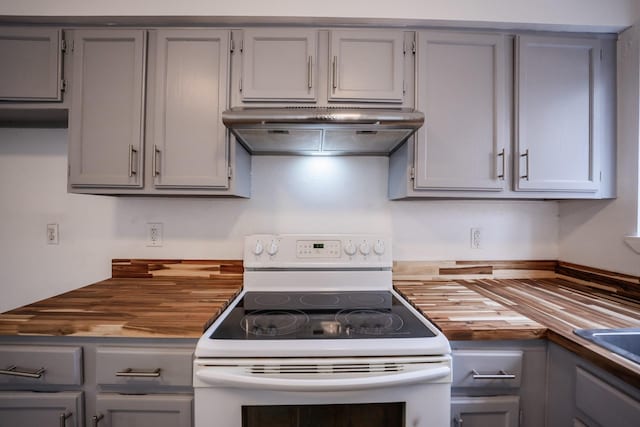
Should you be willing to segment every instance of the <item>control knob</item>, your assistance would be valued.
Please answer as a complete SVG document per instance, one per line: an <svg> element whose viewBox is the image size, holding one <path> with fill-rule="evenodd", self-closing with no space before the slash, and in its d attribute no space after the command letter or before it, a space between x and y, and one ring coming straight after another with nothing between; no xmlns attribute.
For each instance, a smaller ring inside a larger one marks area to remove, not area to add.
<svg viewBox="0 0 640 427"><path fill-rule="evenodd" d="M279 247L278 246L278 242L274 240L272 240L268 246L267 249L267 253L271 256L275 255L278 251Z"/></svg>
<svg viewBox="0 0 640 427"><path fill-rule="evenodd" d="M254 249L253 250L254 255L258 256L263 253L264 248L262 242L259 240L258 240L255 245Z"/></svg>
<svg viewBox="0 0 640 427"><path fill-rule="evenodd" d="M354 245L352 241L350 241L345 245L344 250L344 251L347 255L352 256L356 254L357 249L355 245Z"/></svg>
<svg viewBox="0 0 640 427"><path fill-rule="evenodd" d="M385 246L383 241L381 240L377 240L373 248L374 252L378 255L382 255L383 254L385 250Z"/></svg>
<svg viewBox="0 0 640 427"><path fill-rule="evenodd" d="M362 254L366 256L367 255L370 253L371 248L369 243L365 241L359 245L359 249Z"/></svg>

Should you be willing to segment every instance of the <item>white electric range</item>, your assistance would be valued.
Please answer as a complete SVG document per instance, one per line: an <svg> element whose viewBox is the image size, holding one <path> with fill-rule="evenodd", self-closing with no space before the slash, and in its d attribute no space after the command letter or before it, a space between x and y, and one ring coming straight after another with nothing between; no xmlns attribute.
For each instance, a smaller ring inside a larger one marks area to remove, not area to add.
<svg viewBox="0 0 640 427"><path fill-rule="evenodd" d="M196 348L194 367L195 409L196 427L335 427L344 425L374 427L432 427L449 425L451 373L450 347L447 338L392 289L391 241L384 236L362 235L252 235L245 238L243 291L201 337Z"/></svg>

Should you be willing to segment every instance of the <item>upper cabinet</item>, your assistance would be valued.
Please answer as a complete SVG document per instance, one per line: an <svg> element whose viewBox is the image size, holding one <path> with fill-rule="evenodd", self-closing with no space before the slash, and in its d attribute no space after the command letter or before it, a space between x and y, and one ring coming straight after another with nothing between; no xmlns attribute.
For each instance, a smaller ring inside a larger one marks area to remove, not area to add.
<svg viewBox="0 0 640 427"><path fill-rule="evenodd" d="M151 34L155 39L155 61L152 65L155 74L150 80L150 92L154 97L149 104L152 127L148 138L154 147L149 147L151 171L154 186L158 188L227 188L229 179L226 129L220 119L222 111L228 106L229 32L224 30L178 30L166 29Z"/></svg>
<svg viewBox="0 0 640 427"><path fill-rule="evenodd" d="M69 129L69 180L72 187L143 187L144 102L145 84L146 32L142 30L110 30L75 30L73 41L73 86Z"/></svg>
<svg viewBox="0 0 640 427"><path fill-rule="evenodd" d="M232 91L232 106L250 106L301 103L322 106L333 105L374 104L398 107L414 107L412 94L414 71L412 49L414 41L414 31L379 29L360 29L326 30L299 28L253 28L233 32L234 57Z"/></svg>
<svg viewBox="0 0 640 427"><path fill-rule="evenodd" d="M601 57L600 41L596 39L580 39L527 36L516 37L516 149L517 157L515 162L516 178L516 189L520 191L574 191L595 192L598 188L598 154L595 142L595 109L597 108L596 87L598 83Z"/></svg>
<svg viewBox="0 0 640 427"><path fill-rule="evenodd" d="M0 101L61 101L63 85L62 78L62 46L62 30L53 28L24 27L26 28L4 27L0 29L0 57L2 61L0 68Z"/></svg>
<svg viewBox="0 0 640 427"><path fill-rule="evenodd" d="M341 31L329 31L329 55L331 67L330 78L329 101L383 102L402 103L404 94L404 75L403 71L404 37L402 31L382 31L345 30Z"/></svg>
<svg viewBox="0 0 640 427"><path fill-rule="evenodd" d="M610 37L566 37L460 33L449 31L421 31L417 37L417 108L425 113L425 123L414 138L390 155L389 198L396 199L412 197L569 199L608 198L615 197L616 77L616 40Z"/></svg>
<svg viewBox="0 0 640 427"><path fill-rule="evenodd" d="M221 120L221 113L228 105L230 42L229 31L208 29L120 30L77 30L73 36L72 104L70 116L69 191L98 194L248 195L250 159L246 151L231 139Z"/></svg>
<svg viewBox="0 0 640 427"><path fill-rule="evenodd" d="M504 189L507 163L509 135L506 119L508 110L505 50L505 39L503 35L442 32L424 32L419 34L417 81L418 96L416 108L425 113L426 123L418 132L414 175L416 189L461 189L485 191L499 191Z"/></svg>
<svg viewBox="0 0 640 427"><path fill-rule="evenodd" d="M241 43L242 59L242 66L240 90L243 101L278 101L316 102L317 94L318 44L318 31L312 29L308 30L298 29L264 29L249 29L244 31L244 37Z"/></svg>

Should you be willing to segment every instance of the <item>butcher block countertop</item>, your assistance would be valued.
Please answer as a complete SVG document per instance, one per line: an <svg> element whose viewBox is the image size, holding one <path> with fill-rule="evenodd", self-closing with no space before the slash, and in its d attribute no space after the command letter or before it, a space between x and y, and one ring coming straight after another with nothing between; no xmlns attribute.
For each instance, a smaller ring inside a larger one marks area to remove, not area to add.
<svg viewBox="0 0 640 427"><path fill-rule="evenodd" d="M634 385L640 388L640 366L595 344L574 334L574 329L598 329L640 327L640 278L616 274L560 262L553 272L538 270L534 273L522 271L518 274L509 273L516 278L505 278L506 274L494 266L471 278L468 265L459 265L460 269L456 271L455 267L440 268L437 272L419 273L420 266L402 265L394 276L394 287L420 311L443 331L450 340L499 340L545 338L568 349Z"/></svg>
<svg viewBox="0 0 640 427"><path fill-rule="evenodd" d="M19 308L0 315L0 335L90 336L95 337L178 338L200 338L205 326L218 316L242 287L242 263L235 261L144 261L114 260L112 278Z"/></svg>
<svg viewBox="0 0 640 427"><path fill-rule="evenodd" d="M460 262L446 265L429 263L397 263L394 267L394 286L412 304L441 329L450 340L517 340L546 338L569 349L635 385L640 387L640 367L573 334L574 328L603 328L640 327L640 280L635 277L606 274L600 271L553 261L536 262L486 263ZM0 336L69 336L155 338L199 338L204 330L242 289L242 263L237 261L123 260L114 260L112 278L1 314L0 319Z"/></svg>

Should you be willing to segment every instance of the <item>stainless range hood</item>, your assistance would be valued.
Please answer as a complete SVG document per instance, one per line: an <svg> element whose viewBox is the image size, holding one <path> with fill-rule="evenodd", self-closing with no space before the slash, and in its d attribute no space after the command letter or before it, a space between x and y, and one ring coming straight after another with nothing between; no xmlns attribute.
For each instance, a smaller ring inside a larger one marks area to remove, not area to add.
<svg viewBox="0 0 640 427"><path fill-rule="evenodd" d="M424 113L411 109L348 108L283 107L281 108L233 108L223 112L222 117L223 122L246 148L253 154L337 155L387 155L414 133L424 122Z"/></svg>

